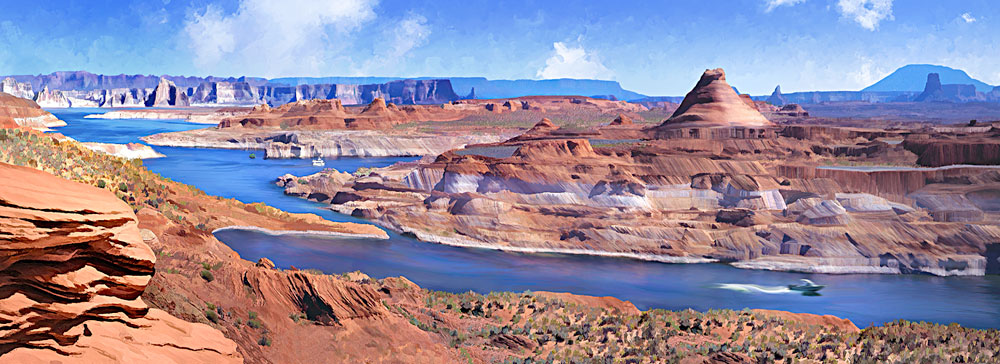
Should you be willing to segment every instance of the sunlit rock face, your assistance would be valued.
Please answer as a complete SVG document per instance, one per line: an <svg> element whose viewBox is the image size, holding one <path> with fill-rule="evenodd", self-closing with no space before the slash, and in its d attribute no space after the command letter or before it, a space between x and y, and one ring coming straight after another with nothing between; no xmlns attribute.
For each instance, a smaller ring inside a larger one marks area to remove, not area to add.
<svg viewBox="0 0 1000 364"><path fill-rule="evenodd" d="M243 362L234 343L209 326L185 322L162 311L149 308L140 297L153 275L155 259L153 252L143 241L132 209L108 191L61 179L41 171L0 163L0 321L5 323L0 329L0 355L11 362L52 362L68 360L83 362L141 362L155 359L170 362Z"/></svg>
<svg viewBox="0 0 1000 364"><path fill-rule="evenodd" d="M773 124L758 111L745 103L726 81L725 72L721 68L710 70L706 70L697 84L687 95L675 113L661 125L661 127L684 126L710 127L727 126L739 126L758 127L773 126Z"/></svg>

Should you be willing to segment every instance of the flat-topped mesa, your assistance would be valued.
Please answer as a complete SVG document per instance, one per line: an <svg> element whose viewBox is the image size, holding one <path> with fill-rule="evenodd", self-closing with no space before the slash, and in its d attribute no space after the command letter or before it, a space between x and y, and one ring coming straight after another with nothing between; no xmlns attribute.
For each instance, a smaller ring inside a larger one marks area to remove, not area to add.
<svg viewBox="0 0 1000 364"><path fill-rule="evenodd" d="M264 105L254 107L250 114L226 119L218 124L218 128L245 127L295 129L334 130L378 130L387 129L397 124L416 119L423 119L422 106L406 105L404 110L391 103L386 103L382 98L377 98L358 112L357 107L346 108L339 99L314 99L297 101L274 108Z"/></svg>
<svg viewBox="0 0 1000 364"><path fill-rule="evenodd" d="M725 72L720 68L712 70L706 70L697 84L685 97L682 103L672 116L652 130L657 138L758 138L769 134L764 131L776 126L737 94L726 81ZM718 132L696 130L697 129L732 128L740 130Z"/></svg>

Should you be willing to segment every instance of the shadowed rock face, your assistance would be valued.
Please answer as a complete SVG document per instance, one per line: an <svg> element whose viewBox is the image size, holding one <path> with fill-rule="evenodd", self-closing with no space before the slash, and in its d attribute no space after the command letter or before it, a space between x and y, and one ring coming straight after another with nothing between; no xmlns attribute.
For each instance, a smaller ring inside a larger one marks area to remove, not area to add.
<svg viewBox="0 0 1000 364"><path fill-rule="evenodd" d="M775 89L771 95L767 100L767 102L773 105L778 106L784 106L787 102L787 101L782 94L779 84Z"/></svg>
<svg viewBox="0 0 1000 364"><path fill-rule="evenodd" d="M770 126L774 125L756 110L745 103L726 81L724 69L719 68L712 70L706 70L697 84L686 96L680 106L671 117L663 123L661 127L689 126L704 127L737 126L748 126L753 127Z"/></svg>
<svg viewBox="0 0 1000 364"><path fill-rule="evenodd" d="M161 78L159 83L150 95L145 104L148 107L181 106L189 106L189 103L187 94L179 89L174 83L164 78Z"/></svg>
<svg viewBox="0 0 1000 364"><path fill-rule="evenodd" d="M242 362L234 343L209 326L187 323L158 310L151 310L140 297L153 274L155 257L152 251L141 239L136 218L130 207L110 193L85 185L60 179L44 172L0 163L0 323L0 355L12 362L44 362L66 360L69 355L73 360L99 362L132 362L165 359L169 362Z"/></svg>

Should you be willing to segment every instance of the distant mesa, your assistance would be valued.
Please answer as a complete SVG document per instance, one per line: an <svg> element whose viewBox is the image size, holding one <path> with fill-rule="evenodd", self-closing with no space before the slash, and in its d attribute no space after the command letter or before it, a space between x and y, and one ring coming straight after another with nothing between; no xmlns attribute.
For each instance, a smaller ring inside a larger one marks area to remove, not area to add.
<svg viewBox="0 0 1000 364"><path fill-rule="evenodd" d="M866 92L881 92L902 91L921 92L924 88L926 79L928 74L934 73L939 75L939 79L942 84L952 84L973 85L977 91L986 93L991 91L993 87L979 80L973 78L964 71L943 66L924 64L912 64L901 67L889 75L861 91Z"/></svg>
<svg viewBox="0 0 1000 364"><path fill-rule="evenodd" d="M787 104L782 107L775 113L783 116L796 117L808 117L809 113L801 106L797 104Z"/></svg>
<svg viewBox="0 0 1000 364"><path fill-rule="evenodd" d="M706 70L697 84L685 97L680 106L671 117L662 123L658 128L685 127L727 127L731 126L764 127L775 125L754 108L748 104L726 81L724 69L718 68L713 70Z"/></svg>
<svg viewBox="0 0 1000 364"><path fill-rule="evenodd" d="M939 73L931 73L927 75L927 80L923 92L913 100L917 102L931 102L935 101L956 102L985 101L993 95L988 95L977 91L975 85L969 84L942 84Z"/></svg>

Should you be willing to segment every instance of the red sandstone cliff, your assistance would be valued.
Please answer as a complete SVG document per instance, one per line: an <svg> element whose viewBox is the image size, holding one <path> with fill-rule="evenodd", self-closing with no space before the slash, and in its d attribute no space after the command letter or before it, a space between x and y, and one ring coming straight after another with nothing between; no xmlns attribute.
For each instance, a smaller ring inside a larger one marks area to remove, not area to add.
<svg viewBox="0 0 1000 364"><path fill-rule="evenodd" d="M5 93L0 92L0 128L10 128L21 127L43 129L50 127L65 126L66 124L48 112L40 108L38 104L31 100L18 97Z"/></svg>
<svg viewBox="0 0 1000 364"><path fill-rule="evenodd" d="M140 297L153 274L155 258L151 249L142 241L136 219L130 207L107 191L65 180L37 170L0 163L0 287L0 321L5 323L0 329L0 354L5 362L64 362L110 363L119 362L200 363L242 363L234 342L224 337L222 333L205 325L188 323L157 309L150 309Z"/></svg>

